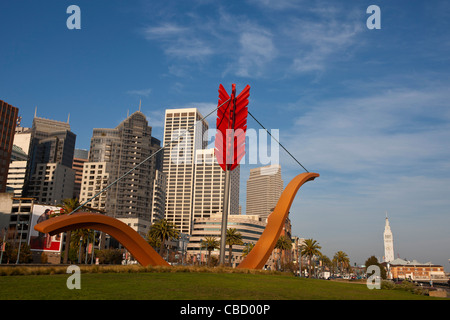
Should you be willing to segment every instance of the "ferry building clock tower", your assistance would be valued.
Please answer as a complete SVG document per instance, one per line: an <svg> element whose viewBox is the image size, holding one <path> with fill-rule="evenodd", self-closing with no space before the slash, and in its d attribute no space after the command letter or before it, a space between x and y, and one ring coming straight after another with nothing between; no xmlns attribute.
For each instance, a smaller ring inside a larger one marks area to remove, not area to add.
<svg viewBox="0 0 450 320"><path fill-rule="evenodd" d="M386 213L385 225L384 236L384 258L385 262L389 262L393 260L394 260L393 238L392 232L390 228L389 221Z"/></svg>

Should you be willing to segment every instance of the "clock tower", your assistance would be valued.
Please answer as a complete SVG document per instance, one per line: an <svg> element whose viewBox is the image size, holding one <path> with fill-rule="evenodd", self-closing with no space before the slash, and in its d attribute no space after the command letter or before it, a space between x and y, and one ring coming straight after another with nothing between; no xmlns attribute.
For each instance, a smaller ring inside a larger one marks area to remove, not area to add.
<svg viewBox="0 0 450 320"><path fill-rule="evenodd" d="M386 213L385 225L384 236L384 261L387 262L394 260L393 238L392 232L390 228L389 221Z"/></svg>

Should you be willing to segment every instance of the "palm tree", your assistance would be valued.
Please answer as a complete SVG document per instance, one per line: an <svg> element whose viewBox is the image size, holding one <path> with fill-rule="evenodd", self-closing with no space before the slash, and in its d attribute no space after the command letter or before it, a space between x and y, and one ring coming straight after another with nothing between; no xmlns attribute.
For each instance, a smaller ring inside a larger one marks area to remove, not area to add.
<svg viewBox="0 0 450 320"><path fill-rule="evenodd" d="M255 244L256 243L246 243L244 248L242 252L242 257L244 257L249 254L252 249L254 248Z"/></svg>
<svg viewBox="0 0 450 320"><path fill-rule="evenodd" d="M147 236L149 240L150 239L158 239L161 241L160 250L159 252L162 257L164 254L165 241L179 237L179 232L174 224L169 222L165 219L161 219L161 220L154 222L151 226Z"/></svg>
<svg viewBox="0 0 450 320"><path fill-rule="evenodd" d="M75 229L71 234L71 239L70 243L72 248L77 248L79 249L78 256L79 263L82 261L80 260L84 255L84 249L88 242L90 243L94 243L94 230L88 229ZM72 254L72 258L74 258L73 253Z"/></svg>
<svg viewBox="0 0 450 320"><path fill-rule="evenodd" d="M301 255L303 255L308 256L309 262L309 272L308 277L312 277L311 276L312 259L314 255L319 255L321 254L320 249L322 248L316 240L310 239L306 239L302 247Z"/></svg>
<svg viewBox="0 0 450 320"><path fill-rule="evenodd" d="M344 267L346 267L349 265L350 261L346 253L342 251L337 251L339 252L336 252L333 259L335 260L338 265L340 264L341 273L343 273Z"/></svg>
<svg viewBox="0 0 450 320"><path fill-rule="evenodd" d="M216 237L210 236L206 236L204 240L202 240L202 247L206 248L206 249L208 252L208 266L210 265L210 261L211 251L216 250L214 249L219 249L220 245L219 242Z"/></svg>
<svg viewBox="0 0 450 320"><path fill-rule="evenodd" d="M275 248L281 250L283 254L284 251L285 253L285 250L290 250L292 247L292 242L290 238L284 235L282 235L277 241ZM287 263L286 262L285 260L286 256L285 254L283 255L282 253L283 259L283 264Z"/></svg>
<svg viewBox="0 0 450 320"><path fill-rule="evenodd" d="M227 228L226 239L226 243L229 247L229 264L231 267L232 253L232 246L235 245L243 245L242 236L242 234L238 232L235 228L229 228L228 230Z"/></svg>
<svg viewBox="0 0 450 320"><path fill-rule="evenodd" d="M72 212L80 206L79 200L76 198L70 198L62 200L62 204L60 205L64 212L56 213L55 212L55 216L63 214L68 214ZM69 252L70 248L71 240L71 234L72 232L70 230L66 232L66 245L64 255L63 263L66 264L68 263ZM81 208L77 210L78 212Z"/></svg>
<svg viewBox="0 0 450 320"><path fill-rule="evenodd" d="M331 270L332 264L331 260L326 255L322 255L321 253L320 258L321 262L322 260L322 271L323 273L326 269Z"/></svg>
<svg viewBox="0 0 450 320"><path fill-rule="evenodd" d="M155 249L161 246L161 240L158 238L154 238L149 232L147 235L147 242Z"/></svg>

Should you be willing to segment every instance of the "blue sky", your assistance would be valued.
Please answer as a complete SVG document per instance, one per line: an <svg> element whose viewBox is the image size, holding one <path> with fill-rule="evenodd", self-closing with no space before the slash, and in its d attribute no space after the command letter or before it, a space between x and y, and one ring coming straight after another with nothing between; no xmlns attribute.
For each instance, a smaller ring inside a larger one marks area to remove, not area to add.
<svg viewBox="0 0 450 320"><path fill-rule="evenodd" d="M19 108L23 126L30 126L36 106L38 116L63 121L70 115L70 124L77 137L77 147L88 149L93 128L113 128L139 107L139 100L156 137L162 139L164 109L168 108L197 107L205 114L217 107L217 90L221 82L228 90L234 82L240 92L246 84L251 85L249 111L269 129L279 129L281 143L309 170L320 173L321 177L301 188L291 210L293 235L316 239L330 258L339 250L345 251L353 262L360 264L372 255L382 258L385 211L389 216L394 237L395 256L442 264L449 270L450 246L450 110L449 106L450 6L447 1L300 1L278 0L216 1L200 0L193 1L1 1L0 9L0 98ZM280 160L285 184L303 170L280 148ZM67 6L77 4L81 10L81 30L70 30L66 28ZM366 8L374 3L381 8L381 30L368 30ZM241 203L245 209L245 187L250 165L244 165L241 177ZM258 124L249 117L248 128L260 129ZM207 119L212 127L215 121L213 116Z"/></svg>

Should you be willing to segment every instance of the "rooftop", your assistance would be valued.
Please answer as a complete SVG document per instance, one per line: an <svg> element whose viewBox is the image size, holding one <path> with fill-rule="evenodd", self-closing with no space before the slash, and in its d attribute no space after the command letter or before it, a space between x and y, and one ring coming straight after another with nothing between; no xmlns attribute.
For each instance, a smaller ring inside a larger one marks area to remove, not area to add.
<svg viewBox="0 0 450 320"><path fill-rule="evenodd" d="M419 262L416 260L411 260L413 261L406 260L399 258L398 258L388 262L391 266L394 265L414 266L436 266L430 262L423 263Z"/></svg>

